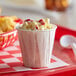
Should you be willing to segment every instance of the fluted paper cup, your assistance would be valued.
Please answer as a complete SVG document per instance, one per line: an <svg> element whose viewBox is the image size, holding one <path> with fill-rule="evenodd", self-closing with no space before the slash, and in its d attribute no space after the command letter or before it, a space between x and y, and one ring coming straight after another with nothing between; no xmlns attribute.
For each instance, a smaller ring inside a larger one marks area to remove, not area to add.
<svg viewBox="0 0 76 76"><path fill-rule="evenodd" d="M28 30L17 29L18 31L19 40L22 54L23 62L26 67L40 68L41 67L48 67L50 63L50 60L52 55L52 51L54 40L55 32L57 27L56 26L55 24L52 29L48 30L41 30L39 31L40 30L36 31L32 30L34 31Z"/></svg>

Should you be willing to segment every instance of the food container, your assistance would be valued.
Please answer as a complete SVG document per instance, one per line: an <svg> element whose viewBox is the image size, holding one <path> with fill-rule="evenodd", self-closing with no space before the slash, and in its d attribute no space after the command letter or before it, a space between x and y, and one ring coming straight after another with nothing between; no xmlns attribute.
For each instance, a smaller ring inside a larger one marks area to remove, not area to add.
<svg viewBox="0 0 76 76"><path fill-rule="evenodd" d="M24 65L27 67L37 68L44 67L48 67L50 63L50 59L52 55L52 51L54 40L55 33L57 26L55 25L53 25L53 28L49 30L35 30L37 31L33 30L34 31L30 30L24 30L17 28L18 32L18 35L21 48L22 56Z"/></svg>
<svg viewBox="0 0 76 76"><path fill-rule="evenodd" d="M0 34L0 49L2 49L10 45L12 45L17 38L17 30L12 30L12 31ZM18 23L16 24L21 24L22 22L22 20L20 19L14 21ZM4 17L5 16L0 16L0 17Z"/></svg>

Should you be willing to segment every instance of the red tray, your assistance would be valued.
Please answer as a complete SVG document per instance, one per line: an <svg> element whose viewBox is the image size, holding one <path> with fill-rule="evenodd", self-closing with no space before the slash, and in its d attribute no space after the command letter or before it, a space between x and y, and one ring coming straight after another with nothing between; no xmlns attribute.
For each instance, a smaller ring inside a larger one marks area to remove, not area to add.
<svg viewBox="0 0 76 76"><path fill-rule="evenodd" d="M62 67L51 69L40 70L30 71L20 72L8 73L0 74L0 76L18 76L16 75L21 76L51 76L49 75L54 76L69 76L76 75L76 71L75 73L76 69L76 61L72 51L72 49L65 49L61 47L59 43L60 37L67 34L71 35L76 36L76 31L73 31L73 30L58 26L56 33L55 40L54 48L53 55L57 57L68 64L70 65Z"/></svg>

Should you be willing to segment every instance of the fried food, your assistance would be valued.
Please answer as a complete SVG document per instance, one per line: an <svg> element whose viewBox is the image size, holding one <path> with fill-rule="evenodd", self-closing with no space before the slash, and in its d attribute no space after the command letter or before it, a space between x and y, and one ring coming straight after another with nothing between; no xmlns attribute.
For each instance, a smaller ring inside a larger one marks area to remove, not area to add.
<svg viewBox="0 0 76 76"><path fill-rule="evenodd" d="M11 17L6 16L4 17L0 17L0 34L4 32L8 32L13 30L16 24L15 20L19 19L15 16L9 16Z"/></svg>

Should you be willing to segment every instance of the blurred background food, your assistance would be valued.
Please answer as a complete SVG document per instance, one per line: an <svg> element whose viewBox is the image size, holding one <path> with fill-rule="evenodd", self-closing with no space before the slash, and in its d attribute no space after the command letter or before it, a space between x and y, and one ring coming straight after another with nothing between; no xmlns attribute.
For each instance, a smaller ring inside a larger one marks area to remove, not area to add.
<svg viewBox="0 0 76 76"><path fill-rule="evenodd" d="M23 19L28 18L38 19L41 18L49 18L51 19L51 23L58 24L61 26L63 26L71 29L76 30L76 0L0 0L0 6L2 9L2 14L0 15L9 15L7 16L15 15Z"/></svg>
<svg viewBox="0 0 76 76"><path fill-rule="evenodd" d="M51 10L64 11L69 7L72 1L73 0L45 0L45 5L47 9Z"/></svg>

